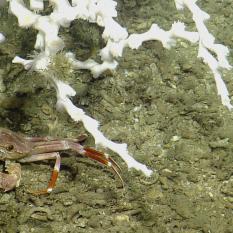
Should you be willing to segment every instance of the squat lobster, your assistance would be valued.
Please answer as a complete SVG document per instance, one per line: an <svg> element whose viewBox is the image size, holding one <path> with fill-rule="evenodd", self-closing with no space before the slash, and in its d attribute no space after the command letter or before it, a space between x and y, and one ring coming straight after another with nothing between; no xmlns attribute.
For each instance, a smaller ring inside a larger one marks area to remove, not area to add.
<svg viewBox="0 0 233 233"><path fill-rule="evenodd" d="M55 186L58 175L60 168L61 158L59 152L66 151L72 151L76 152L81 155L85 156L94 160L106 166L110 167L113 171L120 179L124 183L119 172L121 170L118 164L111 158L107 155L94 149L82 146L79 142L83 140L83 138L77 139L57 139L46 137L28 137L20 133L17 133L5 128L0 128L0 161L5 161L6 165L6 169L7 173L0 172L0 186L4 191L8 191L14 188L19 186L21 177L21 168L20 163L24 163L51 159L55 159L55 163L47 189L37 191L32 193L37 194L44 194L52 192L52 191Z"/></svg>

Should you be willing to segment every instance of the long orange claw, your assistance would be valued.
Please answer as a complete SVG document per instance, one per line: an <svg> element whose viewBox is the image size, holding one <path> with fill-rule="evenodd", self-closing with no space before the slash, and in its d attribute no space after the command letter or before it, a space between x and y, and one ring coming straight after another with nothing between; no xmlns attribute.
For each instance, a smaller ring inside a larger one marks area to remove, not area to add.
<svg viewBox="0 0 233 233"><path fill-rule="evenodd" d="M120 174L121 170L120 166L111 158L108 155L98 151L92 148L84 147L84 155L106 166L111 167L115 175L116 174L120 180L122 184L122 187L124 187L124 182Z"/></svg>

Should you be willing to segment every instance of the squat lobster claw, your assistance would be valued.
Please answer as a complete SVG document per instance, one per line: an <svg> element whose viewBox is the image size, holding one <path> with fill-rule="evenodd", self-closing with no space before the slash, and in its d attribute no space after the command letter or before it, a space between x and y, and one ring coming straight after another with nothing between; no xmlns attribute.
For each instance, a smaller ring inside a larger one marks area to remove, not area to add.
<svg viewBox="0 0 233 233"><path fill-rule="evenodd" d="M123 180L120 174L121 170L118 164L111 158L107 155L92 148L82 146L79 142L84 138L76 139L63 139L65 140L51 138L47 137L28 137L24 135L20 134L4 128L0 128L0 161L6 161L6 167L9 174L0 172L0 187L6 191L12 190L14 187L18 187L20 182L21 176L21 170L20 163L24 163L44 160L55 159L55 163L47 189L31 192L34 194L44 194L52 192L57 180L60 168L61 158L59 152L66 151L72 151L76 152L81 155L85 156L94 160L102 164L111 168L114 173L118 176L121 181L123 186ZM10 163L7 161L15 161L20 162L18 163Z"/></svg>

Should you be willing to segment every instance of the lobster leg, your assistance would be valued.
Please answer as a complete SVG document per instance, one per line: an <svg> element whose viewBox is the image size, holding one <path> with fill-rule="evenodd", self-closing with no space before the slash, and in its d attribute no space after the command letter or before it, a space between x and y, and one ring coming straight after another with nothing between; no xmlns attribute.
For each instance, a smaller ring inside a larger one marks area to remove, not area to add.
<svg viewBox="0 0 233 233"><path fill-rule="evenodd" d="M79 154L90 158L98 162L111 168L116 175L118 176L121 181L123 187L123 180L120 174L121 169L120 168L118 164L111 158L107 155L94 149L86 147L84 147L78 143L73 141L65 140L54 140L56 141L52 141L41 144L42 143L35 143L35 145L32 151L33 154L44 153L48 153L56 151L65 151L70 150L75 152Z"/></svg>
<svg viewBox="0 0 233 233"><path fill-rule="evenodd" d="M57 152L53 152L49 153L35 154L25 158L19 160L19 162L23 163L39 161L44 160L48 160L55 159L55 163L47 189L35 191L32 191L32 193L37 195L51 193L56 184L56 183L60 169L61 159L60 154ZM79 149L78 153L79 152L80 154L92 159L106 166L111 167L113 171L119 178L121 181L123 187L124 183L122 178L119 172L121 170L118 164L112 159L103 153L102 153L91 148L84 148L83 146L81 151L80 148L80 144L78 147Z"/></svg>
<svg viewBox="0 0 233 233"><path fill-rule="evenodd" d="M58 174L60 170L61 158L59 153L58 152L54 152L52 153L48 153L32 155L28 157L24 158L18 161L24 163L29 162L33 162L37 161L46 160L55 159L55 163L54 168L51 175L50 181L49 181L47 189L35 191L32 191L33 194L38 194L36 195L51 193L56 184L57 178L58 178Z"/></svg>

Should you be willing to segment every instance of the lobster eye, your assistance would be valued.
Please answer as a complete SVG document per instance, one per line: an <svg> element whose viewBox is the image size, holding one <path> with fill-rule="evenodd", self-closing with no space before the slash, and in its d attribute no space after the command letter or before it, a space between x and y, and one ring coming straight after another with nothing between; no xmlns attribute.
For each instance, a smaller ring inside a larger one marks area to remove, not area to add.
<svg viewBox="0 0 233 233"><path fill-rule="evenodd" d="M9 145L7 145L6 148L8 151L12 151L14 148L15 147L11 144Z"/></svg>

